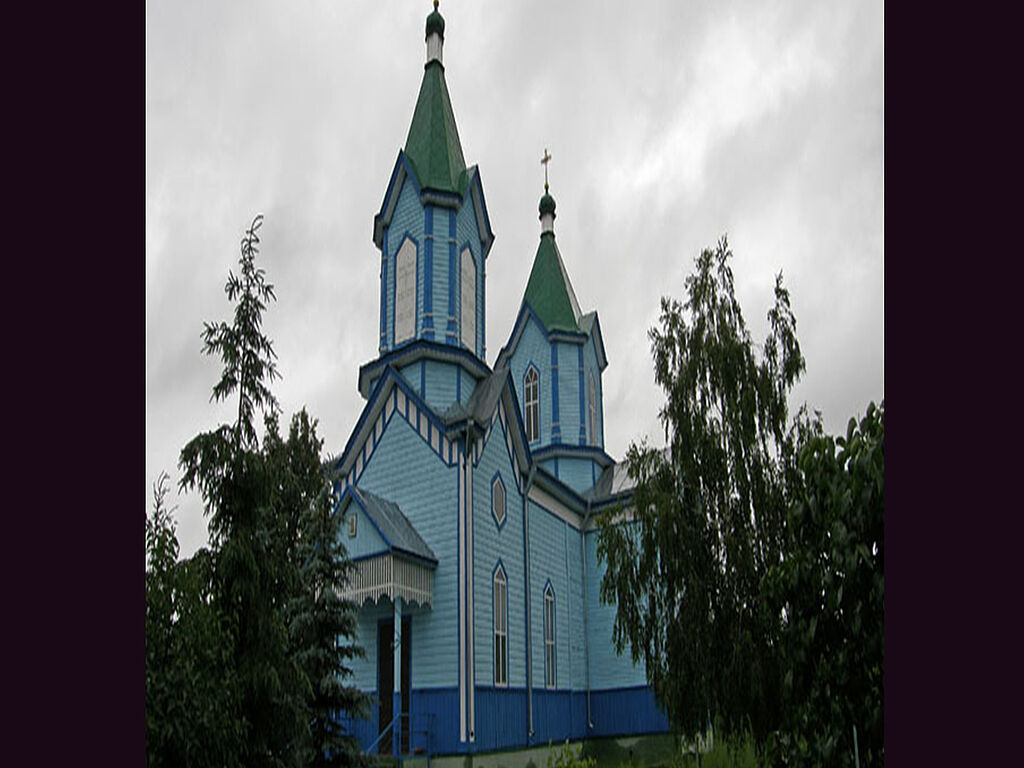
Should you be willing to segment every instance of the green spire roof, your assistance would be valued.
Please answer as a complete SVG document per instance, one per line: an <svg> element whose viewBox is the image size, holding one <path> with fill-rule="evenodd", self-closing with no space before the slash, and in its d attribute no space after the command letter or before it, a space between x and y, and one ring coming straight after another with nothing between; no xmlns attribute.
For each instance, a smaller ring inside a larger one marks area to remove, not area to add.
<svg viewBox="0 0 1024 768"><path fill-rule="evenodd" d="M462 195L465 191L468 178L463 154L441 63L435 59L427 63L405 147L405 153L412 165L420 186Z"/></svg>
<svg viewBox="0 0 1024 768"><path fill-rule="evenodd" d="M553 232L546 232L542 235L524 296L524 302L528 303L549 331L556 330L580 331L577 321L575 296L556 246Z"/></svg>

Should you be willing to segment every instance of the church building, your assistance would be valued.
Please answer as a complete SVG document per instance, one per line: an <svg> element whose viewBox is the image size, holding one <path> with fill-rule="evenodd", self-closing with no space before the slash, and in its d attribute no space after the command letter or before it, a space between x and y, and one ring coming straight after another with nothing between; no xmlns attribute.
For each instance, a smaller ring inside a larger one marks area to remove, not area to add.
<svg viewBox="0 0 1024 768"><path fill-rule="evenodd" d="M599 588L606 567L597 555L596 514L630 500L627 472L604 451L603 375L608 363L597 311L583 313L555 238L555 202L546 182L539 206L539 241L516 321L491 366L486 362L486 262L494 240L479 167L466 165L446 82L442 54L445 26L436 4L426 21L426 63L409 131L373 221L373 240L380 253L379 356L360 367L357 386L366 403L335 468L342 539L354 564L348 595L359 605L358 639L367 656L352 661L357 685L374 696L367 718L349 722L364 749L387 754L466 754L598 737L663 732L669 727L647 684L644 667L615 652L612 635L615 607L600 603Z"/></svg>

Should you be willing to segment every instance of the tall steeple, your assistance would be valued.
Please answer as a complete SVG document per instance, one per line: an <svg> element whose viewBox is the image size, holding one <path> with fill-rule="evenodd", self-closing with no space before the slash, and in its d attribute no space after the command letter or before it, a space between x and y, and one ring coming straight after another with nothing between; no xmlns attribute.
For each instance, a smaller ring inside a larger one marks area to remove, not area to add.
<svg viewBox="0 0 1024 768"><path fill-rule="evenodd" d="M445 76L442 54L445 24L435 1L433 11L426 17L425 34L427 54L421 83L404 147L400 150L380 209L374 218L373 239L381 254L380 339L378 360L365 366L367 376L360 375L360 390L366 397L379 367L392 363L400 366L408 359L430 358L449 366L456 355L470 376L452 374L451 390L459 394L473 391L466 379L476 377L485 369L485 261L494 238L489 223L478 168L466 165ZM430 378L421 373L413 385L430 391Z"/></svg>

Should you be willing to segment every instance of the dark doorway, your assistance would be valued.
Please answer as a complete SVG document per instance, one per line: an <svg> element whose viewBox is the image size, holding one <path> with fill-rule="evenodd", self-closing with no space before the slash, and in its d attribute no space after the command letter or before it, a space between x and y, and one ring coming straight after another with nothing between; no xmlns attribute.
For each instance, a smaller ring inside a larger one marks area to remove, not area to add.
<svg viewBox="0 0 1024 768"><path fill-rule="evenodd" d="M395 716L394 707L394 620L388 620L378 623L378 681L379 709L378 736L385 729ZM400 720L401 747L402 753L408 753L410 748L410 716L411 660L411 617L405 615L402 619L401 644L401 700L400 704L403 716ZM378 748L379 755L392 753L393 737L389 734L382 739Z"/></svg>

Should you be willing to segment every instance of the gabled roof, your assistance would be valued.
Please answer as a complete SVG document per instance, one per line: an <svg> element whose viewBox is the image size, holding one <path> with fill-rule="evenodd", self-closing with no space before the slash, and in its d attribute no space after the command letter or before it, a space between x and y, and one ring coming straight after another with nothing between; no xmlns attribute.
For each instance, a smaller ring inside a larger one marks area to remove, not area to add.
<svg viewBox="0 0 1024 768"><path fill-rule="evenodd" d="M468 175L449 95L444 76L444 69L440 61L433 59L426 64L417 102L405 147L405 152L421 187L455 193L462 197L467 187Z"/></svg>
<svg viewBox="0 0 1024 768"><path fill-rule="evenodd" d="M352 497L370 520L387 545L390 551L408 555L436 564L438 560L432 551L415 529L396 503L354 486L350 490Z"/></svg>
<svg viewBox="0 0 1024 768"><path fill-rule="evenodd" d="M541 238L524 295L523 302L529 304L548 331L558 330L579 331L580 309L552 233L544 232Z"/></svg>

